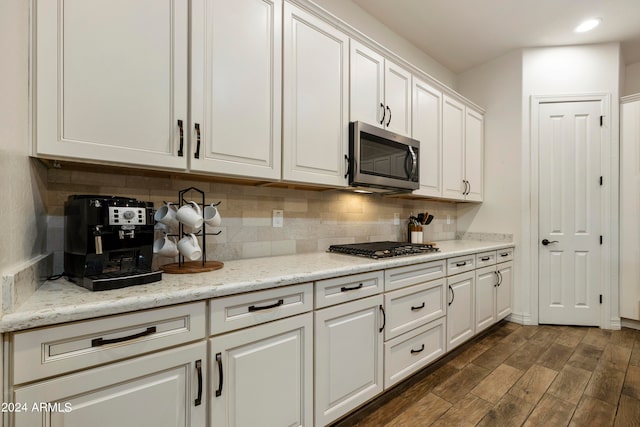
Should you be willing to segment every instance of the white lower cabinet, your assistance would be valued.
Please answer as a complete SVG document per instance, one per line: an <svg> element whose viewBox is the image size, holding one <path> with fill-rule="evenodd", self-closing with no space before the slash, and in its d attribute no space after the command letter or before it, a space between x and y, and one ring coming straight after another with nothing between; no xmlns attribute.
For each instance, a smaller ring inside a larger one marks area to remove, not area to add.
<svg viewBox="0 0 640 427"><path fill-rule="evenodd" d="M383 298L381 294L333 306L315 311L315 426L320 427L328 424L379 394L383 389L383 341L384 319Z"/></svg>
<svg viewBox="0 0 640 427"><path fill-rule="evenodd" d="M486 329L511 314L511 307L513 275L513 262L506 262L476 270L475 314L475 332L478 333Z"/></svg>
<svg viewBox="0 0 640 427"><path fill-rule="evenodd" d="M501 263L497 265L497 270L499 277L499 282L496 291L496 321L500 321L510 315L512 311L513 274L513 262L507 262L505 263Z"/></svg>
<svg viewBox="0 0 640 427"><path fill-rule="evenodd" d="M206 418L206 342L197 343L180 347L47 380L15 388L12 401L24 406L25 411L13 413L13 427L49 426L66 427L190 427L206 426Z"/></svg>
<svg viewBox="0 0 640 427"><path fill-rule="evenodd" d="M446 278L449 295L447 314L447 352L471 338L475 333L474 299L475 283L475 271L471 271Z"/></svg>

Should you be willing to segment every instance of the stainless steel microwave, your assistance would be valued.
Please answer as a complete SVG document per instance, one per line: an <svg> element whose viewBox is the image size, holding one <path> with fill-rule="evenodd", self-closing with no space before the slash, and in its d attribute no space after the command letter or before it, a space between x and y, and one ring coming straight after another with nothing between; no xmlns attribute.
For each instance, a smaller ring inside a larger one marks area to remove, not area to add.
<svg viewBox="0 0 640 427"><path fill-rule="evenodd" d="M420 152L419 141L409 138L363 122L350 122L349 129L350 139L349 150L349 166L348 173L350 186L374 192L409 192L419 188L419 160Z"/></svg>

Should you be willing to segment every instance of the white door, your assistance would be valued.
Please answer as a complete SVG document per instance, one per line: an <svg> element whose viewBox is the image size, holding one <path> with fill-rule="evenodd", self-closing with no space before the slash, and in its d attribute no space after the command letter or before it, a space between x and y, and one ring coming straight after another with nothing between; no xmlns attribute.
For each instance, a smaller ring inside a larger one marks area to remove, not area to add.
<svg viewBox="0 0 640 427"><path fill-rule="evenodd" d="M191 170L272 179L279 179L281 175L281 92L282 0L215 0L192 3L193 40L192 49L192 103L190 133L192 143L191 156Z"/></svg>
<svg viewBox="0 0 640 427"><path fill-rule="evenodd" d="M315 311L315 426L325 426L383 391L383 315L381 310L383 301L382 294Z"/></svg>
<svg viewBox="0 0 640 427"><path fill-rule="evenodd" d="M471 271L446 278L449 292L449 299L447 313L447 352L471 338L475 332L474 328L475 324L475 272Z"/></svg>
<svg viewBox="0 0 640 427"><path fill-rule="evenodd" d="M350 121L363 121L366 123L382 127L382 123L387 123L383 119L386 115L384 103L384 58L369 48L353 40L350 40Z"/></svg>
<svg viewBox="0 0 640 427"><path fill-rule="evenodd" d="M512 302L513 276L513 262L507 262L505 263L501 263L497 265L498 281L498 285L496 288L496 321L499 321L507 317L512 312Z"/></svg>
<svg viewBox="0 0 640 427"><path fill-rule="evenodd" d="M539 323L579 325L600 325L601 259L601 204L600 167L601 132L600 121L601 103L596 101L586 102L541 103L539 109Z"/></svg>
<svg viewBox="0 0 640 427"><path fill-rule="evenodd" d="M496 289L498 281L498 277L495 266L489 266L476 270L475 295L475 334L487 328L496 322Z"/></svg>
<svg viewBox="0 0 640 427"><path fill-rule="evenodd" d="M462 200L465 198L464 193L467 188L464 183L465 169L464 147L465 141L465 106L459 102L445 95L444 94L442 108L443 119L442 134L443 156L443 186L442 193L443 197Z"/></svg>
<svg viewBox="0 0 640 427"><path fill-rule="evenodd" d="M116 0L112 1L82 0L48 1L36 1L35 28L36 59L35 64L36 129L35 134L38 155L86 159L101 162L127 163L165 168L186 169L187 142L188 50L188 0Z"/></svg>
<svg viewBox="0 0 640 427"><path fill-rule="evenodd" d="M393 132L410 137L411 135L411 75L408 71L389 61L385 61L385 107L387 115L384 123L387 129Z"/></svg>
<svg viewBox="0 0 640 427"><path fill-rule="evenodd" d="M58 427L204 427L206 418L206 354L206 346L204 341L152 354L35 383L17 388L14 394L14 401L26 404L28 410L14 413L14 427L31 427L35 426ZM50 405L50 411L43 410L41 405Z"/></svg>
<svg viewBox="0 0 640 427"><path fill-rule="evenodd" d="M465 178L467 187L466 192L466 200L473 201L482 201L483 197L483 175L484 115L466 107L465 124Z"/></svg>
<svg viewBox="0 0 640 427"><path fill-rule="evenodd" d="M420 188L414 191L415 195L440 197L442 193L442 134L441 130L442 112L442 93L424 82L414 77L413 82L412 129L412 137L420 142L420 163L419 168L420 180Z"/></svg>
<svg viewBox="0 0 640 427"><path fill-rule="evenodd" d="M348 36L315 16L286 2L284 6L283 97L283 180L335 186L346 186L346 158L348 151L349 57Z"/></svg>
<svg viewBox="0 0 640 427"><path fill-rule="evenodd" d="M313 347L312 314L308 313L210 338L211 376L210 391L211 405L210 409L212 426L252 427L257 426L271 427L288 426L313 426L313 390L312 383L313 379L312 354Z"/></svg>

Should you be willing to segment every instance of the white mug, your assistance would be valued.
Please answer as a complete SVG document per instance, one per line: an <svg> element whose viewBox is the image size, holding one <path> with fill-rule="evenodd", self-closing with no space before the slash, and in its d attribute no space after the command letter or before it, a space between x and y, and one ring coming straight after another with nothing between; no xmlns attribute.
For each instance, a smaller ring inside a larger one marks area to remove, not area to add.
<svg viewBox="0 0 640 427"><path fill-rule="evenodd" d="M204 222L211 226L219 226L221 223L221 217L219 212L216 206L212 202L212 204L205 207L203 212Z"/></svg>
<svg viewBox="0 0 640 427"><path fill-rule="evenodd" d="M153 246L153 252L161 256L174 257L179 253L177 246L174 240L170 238L166 235L160 238L155 240Z"/></svg>
<svg viewBox="0 0 640 427"><path fill-rule="evenodd" d="M180 253L186 258L192 261L199 259L202 253L202 251L199 245L197 237L193 233L185 236L178 242L177 247Z"/></svg>
<svg viewBox="0 0 640 427"><path fill-rule="evenodd" d="M179 221L195 230L199 229L204 221L202 216L201 211L199 204L193 201L189 201L187 204L182 206L177 212L176 216Z"/></svg>
<svg viewBox="0 0 640 427"><path fill-rule="evenodd" d="M164 224L170 228L174 228L178 226L177 213L175 209L171 203L167 203L161 207L155 212L154 217L155 221Z"/></svg>

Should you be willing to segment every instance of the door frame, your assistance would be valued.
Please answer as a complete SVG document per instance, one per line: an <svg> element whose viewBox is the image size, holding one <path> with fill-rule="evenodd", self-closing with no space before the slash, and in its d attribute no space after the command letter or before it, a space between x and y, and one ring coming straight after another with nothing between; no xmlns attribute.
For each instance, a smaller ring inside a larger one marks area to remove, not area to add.
<svg viewBox="0 0 640 427"><path fill-rule="evenodd" d="M618 243L619 216L618 191L619 184L618 173L619 169L618 162L618 114L612 114L611 105L611 95L607 93L587 93L571 95L532 95L530 101L530 204L530 224L529 228L530 276L530 324L538 324L539 320L539 174L539 110L540 104L594 101L600 102L602 115L604 119L601 129L601 171L604 182L601 195L601 231L603 235L601 277L603 302L600 314L599 327L606 329L620 329L618 279Z"/></svg>

